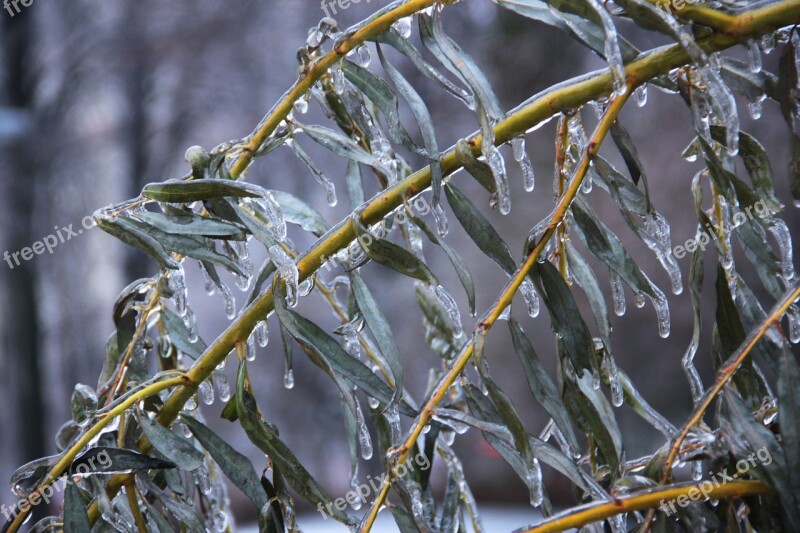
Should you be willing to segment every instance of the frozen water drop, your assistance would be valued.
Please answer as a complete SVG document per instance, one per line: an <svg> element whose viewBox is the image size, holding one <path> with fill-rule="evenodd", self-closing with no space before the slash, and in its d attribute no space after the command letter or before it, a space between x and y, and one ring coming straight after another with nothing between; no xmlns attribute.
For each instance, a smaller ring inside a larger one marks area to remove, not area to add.
<svg viewBox="0 0 800 533"><path fill-rule="evenodd" d="M265 320L258 322L255 327L254 330L255 337L258 344L262 348L267 346L269 342L269 337L268 322Z"/></svg>
<svg viewBox="0 0 800 533"><path fill-rule="evenodd" d="M289 368L285 370L284 377L284 387L290 390L294 388L295 382L294 376L293 369Z"/></svg>
<svg viewBox="0 0 800 533"><path fill-rule="evenodd" d="M527 307L529 316L533 318L538 317L540 310L540 300L533 284L530 280L526 278L523 281L520 288Z"/></svg>
<svg viewBox="0 0 800 533"><path fill-rule="evenodd" d="M299 280L299 273L295 263L279 245L271 245L268 250L271 259L277 268L279 277L284 281L286 289L286 295L285 297L287 306L291 308L296 306Z"/></svg>
<svg viewBox="0 0 800 533"><path fill-rule="evenodd" d="M638 107L643 107L646 105L648 97L647 85L648 84L644 83L635 89L634 94L635 100Z"/></svg>
<svg viewBox="0 0 800 533"><path fill-rule="evenodd" d="M623 316L626 311L626 303L623 286L620 278L617 274L612 272L610 277L611 281L611 288L615 314L618 316Z"/></svg>

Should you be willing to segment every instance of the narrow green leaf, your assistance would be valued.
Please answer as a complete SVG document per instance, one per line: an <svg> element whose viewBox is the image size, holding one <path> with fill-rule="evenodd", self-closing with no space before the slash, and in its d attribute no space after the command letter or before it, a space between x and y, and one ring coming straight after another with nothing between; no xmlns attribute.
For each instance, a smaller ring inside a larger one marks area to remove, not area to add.
<svg viewBox="0 0 800 533"><path fill-rule="evenodd" d="M174 463L183 471L193 471L200 467L204 464L204 455L190 442L143 414L138 414L137 420L144 435L156 451Z"/></svg>
<svg viewBox="0 0 800 533"><path fill-rule="evenodd" d="M146 184L141 193L146 197L156 201L168 203L188 203L216 198L231 197L237 198L246 197L261 197L263 192L261 187L249 183L218 179L203 179L189 181L175 180Z"/></svg>
<svg viewBox="0 0 800 533"><path fill-rule="evenodd" d="M202 423L189 416L183 415L182 420L189 428L194 436L207 451L232 483L238 487L255 505L259 513L268 501L256 472L250 461Z"/></svg>

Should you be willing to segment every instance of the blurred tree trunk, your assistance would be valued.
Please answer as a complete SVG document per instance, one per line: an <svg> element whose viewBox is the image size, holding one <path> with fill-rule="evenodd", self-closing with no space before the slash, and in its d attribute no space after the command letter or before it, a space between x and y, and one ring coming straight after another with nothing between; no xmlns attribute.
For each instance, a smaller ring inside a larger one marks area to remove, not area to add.
<svg viewBox="0 0 800 533"><path fill-rule="evenodd" d="M33 120L33 127L6 145L4 158L10 178L7 182L7 216L10 221L6 228L8 251L12 253L28 246L40 237L41 228L34 210L34 202L38 173L38 161L33 149L37 129L34 97L37 78L33 65L33 18L30 13L22 13L12 17L0 16L0 36L3 59L6 71L3 79L5 104L15 110L25 111ZM46 455L50 450L45 445L41 372L41 336L37 292L37 274L35 261L20 261L6 276L6 307L13 318L13 326L6 329L6 344L9 378L12 385L14 427L3 429L14 436L16 447L11 461L28 460Z"/></svg>

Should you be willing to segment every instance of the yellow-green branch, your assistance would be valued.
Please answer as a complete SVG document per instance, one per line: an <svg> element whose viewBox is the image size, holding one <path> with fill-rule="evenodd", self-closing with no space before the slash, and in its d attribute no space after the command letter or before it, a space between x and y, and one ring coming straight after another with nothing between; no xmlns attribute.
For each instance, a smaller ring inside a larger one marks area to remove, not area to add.
<svg viewBox="0 0 800 533"><path fill-rule="evenodd" d="M772 488L758 481L736 481L709 488L701 483L668 486L616 498L612 501L592 503L553 517L531 528L519 530L515 533L554 533L574 528L578 529L585 525L607 519L618 514L657 507L663 504L667 505L681 497L694 501L703 495L710 499L720 500L773 492Z"/></svg>
<svg viewBox="0 0 800 533"><path fill-rule="evenodd" d="M25 500L29 502L34 495L40 495L42 490L51 485L67 471L79 453L95 439L110 422L122 414L138 402L162 391L173 387L189 385L189 378L182 375L151 384L131 395L110 410L102 418L86 431L78 441L73 444L67 452L63 454L47 475L44 480ZM19 512L9 526L8 533L15 533L24 522L25 518L30 510L30 506L26 506L27 510Z"/></svg>
<svg viewBox="0 0 800 533"><path fill-rule="evenodd" d="M303 79L299 80L253 134L243 152L231 170L232 177L239 177L249 165L255 153L277 126L290 112L295 101L302 97L318 79L345 54L364 41L376 36L390 27L396 21L434 4L436 0L413 0L373 20L344 41L337 49L317 61ZM555 115L609 95L612 89L612 76L607 70L567 82L538 96L514 110L494 127L497 145L502 144ZM213 371L228 355L237 343L246 339L257 323L273 310L273 295L270 288L257 298L209 347L188 373L190 383L173 393L160 412L157 421L167 426L176 418L185 403L195 392L198 384L209 377ZM791 24L800 23L800 0L785 1L741 15L740 31L733 35L715 34L697 41L699 45L708 52L723 50L741 42L748 37L763 34ZM412 198L429 187L431 183L430 169L426 166L399 183L381 192L367 203L360 217L365 225L376 223L401 204L404 199ZM356 238L352 221L348 218L332 229L299 258L297 265L301 281L305 280L319 268L323 257L332 257ZM680 45L670 45L645 53L626 66L628 77L643 82L689 63L690 59ZM450 149L442 156L441 163L446 176L460 168L454 149ZM126 476L113 476L108 483L108 494L116 493ZM482 136L475 134L469 141L478 155Z"/></svg>

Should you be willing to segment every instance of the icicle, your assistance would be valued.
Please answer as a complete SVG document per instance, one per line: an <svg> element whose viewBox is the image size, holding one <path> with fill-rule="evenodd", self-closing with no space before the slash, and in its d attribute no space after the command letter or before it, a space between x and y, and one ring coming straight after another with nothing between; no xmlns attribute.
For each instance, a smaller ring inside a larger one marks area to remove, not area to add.
<svg viewBox="0 0 800 533"><path fill-rule="evenodd" d="M751 118L757 120L761 118L763 110L763 104L767 97L766 94L762 93L748 100L748 108Z"/></svg>
<svg viewBox="0 0 800 533"><path fill-rule="evenodd" d="M211 383L207 379L206 381L202 381L198 387L198 390L200 397L205 405L213 405L215 397L214 393L214 389Z"/></svg>
<svg viewBox="0 0 800 533"><path fill-rule="evenodd" d="M257 323L254 329L255 338L259 346L263 348L267 346L269 341L269 336L268 323L265 319Z"/></svg>
<svg viewBox="0 0 800 533"><path fill-rule="evenodd" d="M294 388L295 382L294 376L292 368L286 368L284 375L284 387L290 390Z"/></svg>
<svg viewBox="0 0 800 533"><path fill-rule="evenodd" d="M217 389L217 393L221 402L227 403L231 397L231 393L229 384L227 378L224 373L216 371L213 374L213 379L215 383Z"/></svg>
<svg viewBox="0 0 800 533"><path fill-rule="evenodd" d="M738 153L739 131L740 126L735 101L733 96L727 86L716 71L712 70L708 65L697 67L702 77L706 84L708 92L711 98L717 120L726 130L726 145L729 155L734 156Z"/></svg>
<svg viewBox="0 0 800 533"><path fill-rule="evenodd" d="M198 263L204 282L204 289L207 295L212 296L216 291L216 286L208 271L205 266L202 262L198 261Z"/></svg>
<svg viewBox="0 0 800 533"><path fill-rule="evenodd" d="M645 220L645 233L640 232L640 236L647 246L655 253L657 258L669 276L671 281L671 289L674 295L681 294L683 290L682 279L680 268L672 252L670 232L671 232L669 224L661 214L653 211Z"/></svg>
<svg viewBox="0 0 800 533"><path fill-rule="evenodd" d="M616 273L612 272L610 276L612 297L614 304L614 311L617 316L624 316L626 309L626 303L623 286L620 278Z"/></svg>
<svg viewBox="0 0 800 533"><path fill-rule="evenodd" d="M789 341L794 344L800 343L800 309L795 305L791 305L788 309L787 313L789 326Z"/></svg>
<svg viewBox="0 0 800 533"><path fill-rule="evenodd" d="M263 215L266 219L268 227L274 238L280 242L286 241L287 233L287 227L282 208L270 191L265 191L263 198L250 201L250 203L258 206Z"/></svg>
<svg viewBox="0 0 800 533"><path fill-rule="evenodd" d="M158 351L162 358L169 358L171 354L171 350L172 344L169 335L160 335L158 338Z"/></svg>
<svg viewBox="0 0 800 533"><path fill-rule="evenodd" d="M187 339L190 343L194 343L198 340L199 336L196 318L194 313L191 308L187 306L184 316L182 317L188 333Z"/></svg>
<svg viewBox="0 0 800 533"><path fill-rule="evenodd" d="M235 298L234 296L224 283L219 286L224 302L224 308L226 317L231 321L236 315L236 309Z"/></svg>
<svg viewBox="0 0 800 533"><path fill-rule="evenodd" d="M412 25L412 21L411 16L401 18L392 24L392 28L396 30L400 35L404 39L408 39L411 35Z"/></svg>
<svg viewBox="0 0 800 533"><path fill-rule="evenodd" d="M777 326L773 326L766 330L765 334L766 338L770 340L773 344L779 347L784 347L785 340L781 331Z"/></svg>
<svg viewBox="0 0 800 533"><path fill-rule="evenodd" d="M525 278L520 287L522 294L527 306L529 316L533 318L538 317L540 310L540 301L536 290L533 284L529 279Z"/></svg>
<svg viewBox="0 0 800 533"><path fill-rule="evenodd" d="M754 73L759 73L762 69L762 65L761 50L757 41L753 39L749 39L747 43L748 51L749 63L750 71Z"/></svg>
<svg viewBox="0 0 800 533"><path fill-rule="evenodd" d="M446 237L449 231L449 226L446 214L444 210L441 205L437 203L434 207L432 212L436 223L437 228L437 232L440 237Z"/></svg>
<svg viewBox="0 0 800 533"><path fill-rule="evenodd" d="M389 425L391 438L391 443L398 443L402 438L402 429L401 427L399 410L398 406L395 404L384 413L386 420Z"/></svg>
<svg viewBox="0 0 800 533"><path fill-rule="evenodd" d="M781 265L782 276L785 283L790 283L795 277L793 262L793 251L791 235L785 222L782 219L776 218L770 222L769 229L775 238L778 244L781 261Z"/></svg>
<svg viewBox="0 0 800 533"><path fill-rule="evenodd" d="M514 158L520 165L523 175L523 181L524 189L529 192L533 190L535 185L535 179L533 167L528 154L526 150L524 137L515 137L511 142Z"/></svg>
<svg viewBox="0 0 800 533"><path fill-rule="evenodd" d="M659 335L663 338L667 338L670 333L670 316L668 303L666 297L660 290L653 286L653 290L655 291L655 297L651 299L657 313L658 321Z"/></svg>
<svg viewBox="0 0 800 533"><path fill-rule="evenodd" d="M184 272L182 265L177 269L169 271L168 280L168 288L173 292L171 299L175 306L177 314L182 317L186 314L187 306L187 289L185 281Z"/></svg>
<svg viewBox="0 0 800 533"><path fill-rule="evenodd" d="M590 194L593 189L593 179L591 173L586 173L581 184L581 192L584 194Z"/></svg>
<svg viewBox="0 0 800 533"><path fill-rule="evenodd" d="M306 44L310 48L318 48L322 43L325 37L324 32L318 27L310 28Z"/></svg>
<svg viewBox="0 0 800 533"><path fill-rule="evenodd" d="M196 395L192 395L184 404L183 410L186 411L193 411L197 409L198 405L197 401L197 397ZM188 427L187 430L188 432Z"/></svg>
<svg viewBox="0 0 800 533"><path fill-rule="evenodd" d="M599 390L602 382L600 373L598 369L593 367L592 372L592 377L591 375L592 380L591 384L593 389L595 390Z"/></svg>
<svg viewBox="0 0 800 533"><path fill-rule="evenodd" d="M330 73L334 91L338 95L342 95L345 90L345 77L343 72L340 66L337 65L330 68Z"/></svg>
<svg viewBox="0 0 800 533"><path fill-rule="evenodd" d="M255 342L254 335L251 334L248 338L246 343L245 352L245 356L246 360L251 362L255 360L256 356L256 347Z"/></svg>
<svg viewBox="0 0 800 533"><path fill-rule="evenodd" d="M345 351L355 358L361 358L361 346L358 337L357 329L351 324L346 324L342 332Z"/></svg>
<svg viewBox="0 0 800 533"><path fill-rule="evenodd" d="M510 213L511 203L504 160L499 150L493 146L489 146L486 156L486 160L491 170L496 183L498 195L499 210L501 214L506 215Z"/></svg>
<svg viewBox="0 0 800 533"><path fill-rule="evenodd" d="M544 497L542 478L542 471L538 459L534 458L528 466L528 469L526 477L526 482L529 488L530 502L533 507L538 507L542 504Z"/></svg>
<svg viewBox="0 0 800 533"><path fill-rule="evenodd" d="M635 89L634 94L635 100L638 107L643 107L647 104L648 97L647 83L643 83Z"/></svg>
<svg viewBox="0 0 800 533"><path fill-rule="evenodd" d="M457 304L450 294L441 285L435 286L431 285L430 289L437 298L447 313L451 321L453 333L454 337L459 338L463 333L463 328L460 315Z"/></svg>
<svg viewBox="0 0 800 533"><path fill-rule="evenodd" d="M361 407L357 398L354 398L356 406L356 412L358 431L358 438L361 451L361 455L364 460L370 460L373 454L373 449L371 439Z"/></svg>
<svg viewBox="0 0 800 533"><path fill-rule="evenodd" d="M415 224L407 224L406 226L409 243L412 253L419 258L424 259L423 251L423 243L421 230Z"/></svg>
<svg viewBox="0 0 800 533"><path fill-rule="evenodd" d="M295 307L297 303L297 297L298 281L299 275L296 264L294 262L279 245L271 245L268 250L271 259L278 269L278 274L285 284L286 288L286 303L288 307Z"/></svg>
<svg viewBox="0 0 800 533"><path fill-rule="evenodd" d="M616 407L620 407L623 403L624 399L624 395L620 380L618 369L611 355L606 351L604 351L601 363L603 369L609 380L609 386L611 393L611 402Z"/></svg>

